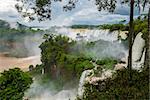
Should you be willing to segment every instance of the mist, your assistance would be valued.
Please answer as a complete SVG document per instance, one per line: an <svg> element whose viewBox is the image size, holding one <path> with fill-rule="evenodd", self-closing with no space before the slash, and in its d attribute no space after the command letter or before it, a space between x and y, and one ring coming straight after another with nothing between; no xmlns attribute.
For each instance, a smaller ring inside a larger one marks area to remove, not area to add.
<svg viewBox="0 0 150 100"><path fill-rule="evenodd" d="M100 40L96 42L94 46L90 48L86 48L85 51L85 55L90 57L94 59L97 59L110 58L120 59L126 56L127 52L127 50L124 46L124 45L116 41L117 42L113 42L103 41Z"/></svg>
<svg viewBox="0 0 150 100"><path fill-rule="evenodd" d="M71 89L67 89L59 90L56 89L54 84L55 84L54 82L50 82L45 84L40 84L40 82L36 80L35 79L33 83L30 87L30 89L28 89L25 93L25 94L24 98L28 98L30 100L75 100L76 96L77 93L75 88Z"/></svg>
<svg viewBox="0 0 150 100"><path fill-rule="evenodd" d="M26 55L31 56L40 55L40 54L41 51L39 47L40 45L44 40L42 39L43 35L44 34L38 33L33 34L35 35L29 36L25 36L24 39L24 45L27 50L28 54Z"/></svg>

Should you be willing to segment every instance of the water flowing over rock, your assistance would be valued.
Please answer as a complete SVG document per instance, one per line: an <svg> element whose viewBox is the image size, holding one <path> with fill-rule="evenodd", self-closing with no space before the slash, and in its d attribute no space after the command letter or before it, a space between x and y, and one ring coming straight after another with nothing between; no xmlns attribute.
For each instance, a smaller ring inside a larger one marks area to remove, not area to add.
<svg viewBox="0 0 150 100"><path fill-rule="evenodd" d="M75 40L79 40L77 38L77 34L79 35L80 33L80 39L83 39L85 41L95 41L99 40L112 41L117 41L119 36L120 38L125 40L127 37L128 31L115 31L111 32L107 29L103 30L104 29L91 29L93 30L89 29L78 29L64 28L60 28L55 30L56 32L56 33L60 34L65 35Z"/></svg>
<svg viewBox="0 0 150 100"><path fill-rule="evenodd" d="M92 58L99 59L107 57L113 57L119 59L125 58L126 56L127 50L125 49L123 44L119 43L118 39L126 39L127 35L125 30L125 32L120 32L120 33L117 31L111 32L108 30L85 30L83 33L83 31L78 34L78 38L83 38L85 42L86 41L96 41L96 43L94 47L89 50L87 49L88 54L91 54ZM78 90L78 94L79 98L82 98L84 91L85 87L83 86L87 83L89 83L95 85L99 84L96 82L104 80L108 78L111 78L113 73L116 71L112 70L108 70L104 69L102 70L98 70L99 66L98 66L93 62L92 62L95 67L94 69L90 70L85 70L82 74L80 78L79 86ZM94 74L95 70L98 71L99 75L97 76ZM76 30L75 33L77 33ZM98 56L93 56L96 55ZM68 33L68 30L67 31Z"/></svg>
<svg viewBox="0 0 150 100"><path fill-rule="evenodd" d="M132 49L132 69L141 70L142 66L143 67L145 56L145 41L142 37L143 32L142 34L141 32L139 33L138 33L134 41ZM126 57L122 58L121 61L125 63L120 63L116 65L115 66L115 70L119 70L122 69L127 68L128 58L128 53L126 53Z"/></svg>
<svg viewBox="0 0 150 100"><path fill-rule="evenodd" d="M142 32L138 33L134 41L132 51L132 64L133 62L132 68L135 69L140 70L141 66L144 64L145 52L145 48L144 50L145 45L145 41L142 37L142 33L140 33Z"/></svg>
<svg viewBox="0 0 150 100"><path fill-rule="evenodd" d="M124 56L121 60L122 62L115 65L115 66L114 70L107 70L103 69L101 73L101 76L98 77L93 75L88 76L88 70L87 70L83 72L80 80L79 89L78 91L79 97L83 97L82 96L84 92L84 84L87 82L91 84L95 85L99 84L96 82L104 80L108 78L111 78L113 74L116 70L121 70L125 68L126 66L127 68L127 56L126 57ZM133 44L133 50L132 48L133 52L133 59L132 57L133 63L132 68L135 69L139 70L144 62L145 54L145 48L144 50L145 45L145 41L142 37L142 33L139 33L136 37ZM97 66L93 65L95 66L95 69L97 69ZM91 70L91 71L92 72L94 69ZM127 55L127 53L125 54Z"/></svg>
<svg viewBox="0 0 150 100"><path fill-rule="evenodd" d="M83 86L87 83L93 84L94 85L98 85L98 83L96 82L104 80L108 78L111 78L113 73L116 71L110 70L105 70L107 69L100 70L101 75L99 77L94 75L94 70L98 68L96 68L98 66L94 66L96 67L94 69L88 70L83 71L82 75L81 75L79 84L78 93L78 97L81 98L82 98L82 97L84 93L85 87Z"/></svg>
<svg viewBox="0 0 150 100"><path fill-rule="evenodd" d="M80 78L78 92L78 96L81 97L82 97L82 96L84 92L84 84L87 82L85 80L88 75L90 75L90 74L92 70L85 70L84 72L83 70L81 77Z"/></svg>
<svg viewBox="0 0 150 100"><path fill-rule="evenodd" d="M59 34L65 35L75 40L77 39L77 35L78 33L82 36L81 38L85 41L94 41L101 40L110 41L114 41L118 40L118 36L119 32L117 31L111 32L108 30L104 30L92 29L94 30L86 29L78 29L64 28L59 28L61 29L57 29L56 32Z"/></svg>

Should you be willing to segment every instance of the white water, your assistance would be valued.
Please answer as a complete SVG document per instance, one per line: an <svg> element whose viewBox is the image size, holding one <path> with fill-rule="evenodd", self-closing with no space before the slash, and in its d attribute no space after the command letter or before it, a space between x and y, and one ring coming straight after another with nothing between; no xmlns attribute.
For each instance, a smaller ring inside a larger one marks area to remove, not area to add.
<svg viewBox="0 0 150 100"><path fill-rule="evenodd" d="M109 57L113 57L118 59L122 58L122 56L126 57L125 56L127 52L127 50L124 45L119 42L118 39L118 35L124 35L124 33L125 32L120 32L116 31L112 32L109 32L109 30L99 30L95 29L91 30L87 29L75 29L65 28L61 28L54 31L58 32L56 33L59 34L65 35L71 38L71 39L79 41L79 43L82 45L73 47L75 48L80 47L86 51L84 52L86 56L89 56L93 58L94 59L100 59ZM91 47L93 48L88 48L84 47L83 43L86 41L91 42L97 41L95 45L95 46ZM122 36L124 37L126 36Z"/></svg>
<svg viewBox="0 0 150 100"><path fill-rule="evenodd" d="M145 41L142 37L142 33L138 33L138 34L135 39L133 44L132 53L132 62L133 60L132 64L133 63L132 67L135 69L138 69L139 70L143 64L144 63L145 53L144 46L145 48Z"/></svg>
<svg viewBox="0 0 150 100"><path fill-rule="evenodd" d="M65 35L75 40L77 39L77 33L81 33L79 34L84 37L81 38L86 41L96 41L102 39L100 40L111 41L117 41L118 39L118 33L117 31L111 32L108 31L110 30L99 30L95 29L91 30L87 29L77 29L63 28L59 28L61 29L58 29L55 31L59 34Z"/></svg>
<svg viewBox="0 0 150 100"><path fill-rule="evenodd" d="M86 81L85 80L85 79L89 74L90 76L91 70L85 70L84 72L83 70L81 77L80 78L78 92L78 96L81 97L83 95L84 91L84 85Z"/></svg>

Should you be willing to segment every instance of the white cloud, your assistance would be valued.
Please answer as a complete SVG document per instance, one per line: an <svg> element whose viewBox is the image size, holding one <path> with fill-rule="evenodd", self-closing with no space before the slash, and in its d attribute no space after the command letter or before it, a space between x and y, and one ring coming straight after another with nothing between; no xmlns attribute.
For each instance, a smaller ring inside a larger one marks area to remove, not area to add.
<svg viewBox="0 0 150 100"><path fill-rule="evenodd" d="M18 3L14 0L0 0L0 18L8 21L16 21L19 17L17 10L15 8L15 4Z"/></svg>
<svg viewBox="0 0 150 100"><path fill-rule="evenodd" d="M24 19L20 17L20 16L16 10L14 6L15 6L16 1L14 0L0 0L0 18L3 19L10 21L18 21L22 23L27 25L40 26L47 27L55 25L64 25L81 24L98 24L109 23L113 23L117 22L122 19L128 19L128 15L129 9L126 9L126 7L120 6L116 9L115 14L107 14L109 13L105 11L99 12L98 12L96 7L94 3L94 0L89 1L87 0L80 0L77 5L76 8L71 11L65 12L63 12L62 7L65 3L66 4L66 0L62 0L65 1L65 2L59 3L59 2L54 4L53 7L52 19L51 21L47 21L39 23L38 21L34 21L30 23L25 21Z"/></svg>
<svg viewBox="0 0 150 100"><path fill-rule="evenodd" d="M0 0L0 13L7 12L11 11L14 12L16 11L14 7L14 6L16 3L16 1L14 0Z"/></svg>

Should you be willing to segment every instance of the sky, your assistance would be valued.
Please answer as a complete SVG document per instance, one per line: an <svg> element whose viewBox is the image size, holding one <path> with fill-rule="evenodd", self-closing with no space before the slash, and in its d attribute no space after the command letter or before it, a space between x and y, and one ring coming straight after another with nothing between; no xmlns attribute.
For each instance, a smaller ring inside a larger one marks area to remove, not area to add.
<svg viewBox="0 0 150 100"><path fill-rule="evenodd" d="M34 26L47 27L47 28L51 26L63 26L61 25L67 26L75 24L89 24L95 25L111 23L117 23L122 20L129 20L129 7L126 5L122 5L119 3L118 2L117 7L114 13L115 14L111 14L106 11L103 11L99 12L96 7L94 3L96 1L92 0L78 0L81 2L78 2L76 8L71 11L65 12L63 11L62 6L66 4L65 0L62 3L58 2L52 5L52 20L48 21L40 22L40 23L37 21L29 22L22 18L15 8L16 1L14 0L0 0L0 18L9 22L17 22L30 26ZM135 15L138 15L138 11L136 9L135 11Z"/></svg>

